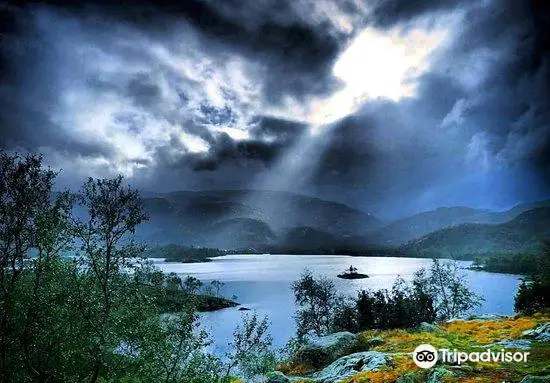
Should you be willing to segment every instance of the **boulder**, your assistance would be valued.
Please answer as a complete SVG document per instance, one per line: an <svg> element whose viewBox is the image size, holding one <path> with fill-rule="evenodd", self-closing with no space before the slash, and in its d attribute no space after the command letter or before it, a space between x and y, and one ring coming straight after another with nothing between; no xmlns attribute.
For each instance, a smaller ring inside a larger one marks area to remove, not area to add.
<svg viewBox="0 0 550 383"><path fill-rule="evenodd" d="M441 383L445 380L442 379L446 377L451 377L455 375L454 373L445 369L441 368L435 368L431 373L428 378L426 382L427 383Z"/></svg>
<svg viewBox="0 0 550 383"><path fill-rule="evenodd" d="M534 376L528 375L523 378L520 383L550 383L550 375L544 376Z"/></svg>
<svg viewBox="0 0 550 383"><path fill-rule="evenodd" d="M289 378L285 376L282 372L278 371L274 371L267 374L267 378L266 383L289 383L291 382Z"/></svg>
<svg viewBox="0 0 550 383"><path fill-rule="evenodd" d="M356 335L350 332L338 332L332 334L320 337L313 337L306 340L306 344L301 347L310 348L322 348L320 349L335 351L340 352L353 345L356 341Z"/></svg>
<svg viewBox="0 0 550 383"><path fill-rule="evenodd" d="M440 332L442 331L440 327L434 324L429 323L425 322L421 322L419 328L417 329L421 332L432 333Z"/></svg>
<svg viewBox="0 0 550 383"><path fill-rule="evenodd" d="M522 334L524 337L533 338L536 340L545 341L550 341L550 322L546 322L546 323L540 325L533 329L525 331Z"/></svg>
<svg viewBox="0 0 550 383"><path fill-rule="evenodd" d="M366 351L348 355L338 359L322 370L312 375L312 377L319 383L334 383L351 376L359 372L370 371L374 371L388 364L392 358L388 355L384 353L375 351Z"/></svg>
<svg viewBox="0 0 550 383"><path fill-rule="evenodd" d="M354 345L357 339L355 334L348 332L338 332L326 336L306 338L304 343L295 354L295 358L315 367L327 364L331 362L341 355L344 351Z"/></svg>
<svg viewBox="0 0 550 383"><path fill-rule="evenodd" d="M500 347L504 348L515 349L527 350L531 348L531 341L526 339L520 339L516 340L504 340L485 345L479 346L475 347L482 348Z"/></svg>

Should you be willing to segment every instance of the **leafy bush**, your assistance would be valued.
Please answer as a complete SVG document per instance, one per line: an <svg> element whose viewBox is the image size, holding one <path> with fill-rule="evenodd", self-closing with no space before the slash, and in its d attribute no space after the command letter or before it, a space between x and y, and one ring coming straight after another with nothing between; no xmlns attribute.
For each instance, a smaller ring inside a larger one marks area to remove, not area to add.
<svg viewBox="0 0 550 383"><path fill-rule="evenodd" d="M377 291L361 290L354 300L338 294L332 281L323 277L316 277L307 271L293 285L296 301L299 307L296 317L299 338L311 332L319 336L338 331L348 331L355 332L365 329L387 329L416 327L422 322L432 322L438 319L442 320L461 316L479 304L482 298L467 288L465 277L457 262L433 260L430 270L422 269L416 272L412 284L408 284L401 277L397 278L391 290L382 289Z"/></svg>
<svg viewBox="0 0 550 383"><path fill-rule="evenodd" d="M402 278L398 277L390 291L384 290L380 290L373 293L367 290L360 291L356 300L357 322L360 329L381 329L406 328L418 326L422 322L431 322L435 320L435 311L433 307L433 300L430 295L426 295L416 287L410 287Z"/></svg>
<svg viewBox="0 0 550 383"><path fill-rule="evenodd" d="M441 261L434 258L429 273L422 269L423 277L417 274L416 278L425 293L432 297L435 307L436 315L439 320L443 320L460 317L464 315L472 309L480 305L484 299L468 288L465 274L457 261Z"/></svg>
<svg viewBox="0 0 550 383"><path fill-rule="evenodd" d="M71 193L53 193L52 188L56 174L43 168L39 156L18 157L0 152L0 382L7 382L153 382L226 383L230 369L218 358L205 352L205 348L210 342L205 332L199 330L196 293L201 284L195 279L182 280L175 274L166 275L139 261L143 248L132 241L136 227L146 219L138 192L123 185L122 177L102 180L88 179L78 196ZM235 344L240 365L250 355L262 355L267 366L270 342L266 336L267 322L253 319L245 322ZM177 312L165 314L165 305ZM80 209L79 214L74 213L76 203ZM70 259L61 255L70 254Z"/></svg>
<svg viewBox="0 0 550 383"><path fill-rule="evenodd" d="M309 270L303 273L298 281L293 282L292 287L295 297L295 301L298 307L295 318L297 323L298 338L302 338L305 335L311 332L318 336L329 334L333 328L334 318L343 301L343 297L338 294L332 281L325 277L316 277Z"/></svg>
<svg viewBox="0 0 550 383"><path fill-rule="evenodd" d="M531 314L535 312L542 311L550 307L550 242L545 242L543 249L538 259L535 271L530 274L527 279L522 282L515 297L515 310L522 313Z"/></svg>
<svg viewBox="0 0 550 383"><path fill-rule="evenodd" d="M251 316L244 314L242 318L242 325L237 328L233 335L232 350L226 354L228 361L224 378L224 381L228 379L233 368L238 368L239 373L248 378L253 378L271 371L276 367L276 358L275 353L271 350L272 338L268 332L269 322L267 316L260 320L255 312Z"/></svg>

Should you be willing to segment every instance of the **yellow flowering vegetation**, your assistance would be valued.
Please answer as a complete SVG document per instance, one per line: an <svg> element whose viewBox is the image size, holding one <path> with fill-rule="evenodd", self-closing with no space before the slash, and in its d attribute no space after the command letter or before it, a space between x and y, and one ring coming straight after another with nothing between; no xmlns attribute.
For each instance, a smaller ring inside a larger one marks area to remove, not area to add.
<svg viewBox="0 0 550 383"><path fill-rule="evenodd" d="M437 348L455 349L467 352L484 350L479 347L503 340L512 340L521 338L524 331L534 328L538 325L550 321L550 312L528 316L519 316L498 320L457 320L450 323L439 323L440 331L430 332L420 332L414 329L408 330L399 329L384 331L369 330L361 333L355 346L347 350L345 354L370 350L393 354L393 361L388 365L376 371L360 372L342 381L342 383L391 383L406 375L410 378L405 381L424 382L429 371L418 368L413 362L411 353L419 344L430 344ZM452 376L443 377L441 382L480 383L500 383L504 381L519 381L527 374L550 375L550 342L533 342L527 363L494 363L480 362L456 367L441 366L453 372ZM311 367L295 364L290 361L278 369L288 375L304 376L313 371ZM385 341L372 346L367 342L375 337L381 338ZM495 352L501 348L494 347Z"/></svg>

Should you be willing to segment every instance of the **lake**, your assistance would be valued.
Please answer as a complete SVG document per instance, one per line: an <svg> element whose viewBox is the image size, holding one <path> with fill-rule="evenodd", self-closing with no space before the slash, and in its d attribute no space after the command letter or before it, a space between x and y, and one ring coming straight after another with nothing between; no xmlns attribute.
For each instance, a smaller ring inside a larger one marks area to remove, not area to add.
<svg viewBox="0 0 550 383"><path fill-rule="evenodd" d="M277 347L284 345L295 332L295 326L293 316L295 308L291 285L305 269L332 279L341 292L353 295L362 288L377 289L390 288L398 274L406 280L411 280L415 271L422 267L429 267L431 260L418 258L360 257L318 255L230 255L215 258L210 262L186 264L180 263L166 263L160 259L153 260L158 267L165 272L174 272L182 276L191 275L207 283L213 280L218 280L225 283L221 291L225 297L236 296L236 300L243 306L255 310L261 315L268 315L271 321L270 329ZM516 275L492 273L464 270L471 288L486 299L476 313L489 313L512 314L515 294L520 283L520 277ZM231 340L236 325L240 322L242 313L236 307L203 314L201 321L214 340L213 351L222 354ZM343 280L335 276L347 268L352 264L361 272L368 274L371 278L354 280ZM466 268L471 262L461 262Z"/></svg>

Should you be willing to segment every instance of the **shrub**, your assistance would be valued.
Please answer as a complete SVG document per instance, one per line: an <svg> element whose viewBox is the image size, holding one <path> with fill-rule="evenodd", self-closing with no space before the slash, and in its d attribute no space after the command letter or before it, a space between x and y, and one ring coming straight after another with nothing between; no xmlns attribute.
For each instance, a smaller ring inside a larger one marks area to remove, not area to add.
<svg viewBox="0 0 550 383"><path fill-rule="evenodd" d="M296 313L295 317L297 325L297 334L299 338L311 332L318 336L325 335L332 331L334 322L334 318L339 308L343 304L344 298L338 294L332 281L327 278L314 276L310 271L306 271L301 275L300 279L292 284L292 288L295 296L295 301L299 308Z"/></svg>
<svg viewBox="0 0 550 383"><path fill-rule="evenodd" d="M398 277L390 291L384 290L380 290L373 293L369 291L365 290L360 291L356 303L357 319L358 327L362 329L385 329L415 327L424 321L429 322L433 321L435 318L433 307L433 301L430 296L421 291L415 283L412 289L402 278Z"/></svg>
<svg viewBox="0 0 550 383"><path fill-rule="evenodd" d="M530 274L527 281L525 279L521 284L515 297L515 310L522 313L529 314L546 309L550 307L550 242L544 242L543 251L538 259L536 271Z"/></svg>

